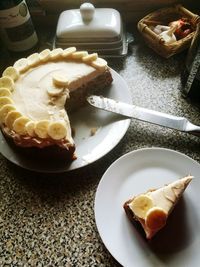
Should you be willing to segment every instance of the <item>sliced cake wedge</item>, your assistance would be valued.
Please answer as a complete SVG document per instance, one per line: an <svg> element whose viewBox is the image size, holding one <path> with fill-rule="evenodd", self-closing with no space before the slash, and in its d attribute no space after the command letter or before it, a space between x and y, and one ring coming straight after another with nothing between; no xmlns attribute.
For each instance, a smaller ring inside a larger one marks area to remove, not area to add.
<svg viewBox="0 0 200 267"><path fill-rule="evenodd" d="M126 213L128 217L132 222L136 221L140 223L145 233L147 239L151 239L155 234L165 226L167 221L168 217L172 211L193 177L191 175L186 177L182 178L175 181L158 189L150 190L147 192L136 196L129 200L124 203L124 208Z"/></svg>

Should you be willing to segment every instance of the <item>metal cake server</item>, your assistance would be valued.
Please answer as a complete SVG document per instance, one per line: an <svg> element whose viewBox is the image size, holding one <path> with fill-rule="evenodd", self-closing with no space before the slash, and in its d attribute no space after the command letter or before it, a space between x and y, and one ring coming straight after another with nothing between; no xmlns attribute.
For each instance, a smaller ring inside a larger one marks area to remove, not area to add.
<svg viewBox="0 0 200 267"><path fill-rule="evenodd" d="M97 108L101 109L122 115L127 117L136 119L154 124L162 126L184 132L190 133L194 135L199 135L200 137L200 126L197 126L193 124L187 119L184 117L179 117L160 112L148 109L133 105L127 104L122 102L107 98L100 96L92 95L87 98L88 103Z"/></svg>

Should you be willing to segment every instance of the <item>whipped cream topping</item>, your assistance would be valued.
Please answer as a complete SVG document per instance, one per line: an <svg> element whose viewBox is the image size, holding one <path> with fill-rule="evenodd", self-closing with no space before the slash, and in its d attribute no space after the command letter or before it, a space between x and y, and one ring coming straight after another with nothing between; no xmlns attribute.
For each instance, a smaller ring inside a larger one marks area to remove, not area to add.
<svg viewBox="0 0 200 267"><path fill-rule="evenodd" d="M168 214L171 212L176 203L183 193L187 186L189 184L193 177L192 176L188 176L181 179L175 181L158 189L150 191L143 195L149 196L152 202L152 205L149 206L149 209L153 207L156 207L161 208ZM129 204L130 209L134 212L134 198Z"/></svg>
<svg viewBox="0 0 200 267"><path fill-rule="evenodd" d="M108 69L107 62L103 59L99 58L96 53L90 54L86 51L76 51L76 47L70 47L65 49L57 48L51 51L46 49L39 53L35 53L26 58L22 58L15 62L13 66L8 67L3 73L3 77L0 80L1 93L0 102L1 113L0 114L0 122L3 123L3 127L7 129L11 132L15 133L15 136L22 136L22 139L43 140L61 141L63 146L65 141L74 143L71 133L71 129L69 119L65 109L66 99L70 97L70 92L82 87Z"/></svg>
<svg viewBox="0 0 200 267"><path fill-rule="evenodd" d="M193 177L192 176L188 176L171 183L161 188L151 192L148 192L147 195L151 197L155 206L156 206L163 209L168 214L171 212L178 199L180 198L187 186L189 184Z"/></svg>
<svg viewBox="0 0 200 267"><path fill-rule="evenodd" d="M91 66L81 62L67 61L61 61L57 62L48 62L35 67L20 75L19 79L15 83L15 89L12 94L12 97L15 103L17 109L24 115L35 121L42 120L52 120L57 119L60 110L64 109L65 102L68 95L68 90L74 90L83 84L97 76L99 72ZM69 81L67 90L63 90L63 94L55 99L50 97L47 92L47 88L54 87L53 80L53 76L57 74L61 75ZM61 113L65 116L64 112Z"/></svg>

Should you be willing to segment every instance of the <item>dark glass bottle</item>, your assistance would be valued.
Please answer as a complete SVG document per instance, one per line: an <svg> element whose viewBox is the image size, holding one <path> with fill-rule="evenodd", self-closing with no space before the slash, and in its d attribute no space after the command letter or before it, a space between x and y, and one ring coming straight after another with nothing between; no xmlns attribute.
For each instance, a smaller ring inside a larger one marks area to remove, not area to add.
<svg viewBox="0 0 200 267"><path fill-rule="evenodd" d="M0 0L0 33L1 39L4 44L9 51L17 53L28 51L35 47L38 42L38 38L33 25L27 5L25 0Z"/></svg>
<svg viewBox="0 0 200 267"><path fill-rule="evenodd" d="M187 57L185 67L181 75L182 91L184 95L189 97L196 102L200 102L200 23L198 23L196 28L196 32L190 46Z"/></svg>

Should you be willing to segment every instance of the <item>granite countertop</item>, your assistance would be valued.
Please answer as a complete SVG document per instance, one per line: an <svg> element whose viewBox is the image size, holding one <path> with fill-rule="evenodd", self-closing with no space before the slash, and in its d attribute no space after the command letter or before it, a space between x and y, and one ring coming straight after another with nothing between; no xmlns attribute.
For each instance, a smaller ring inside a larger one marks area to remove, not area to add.
<svg viewBox="0 0 200 267"><path fill-rule="evenodd" d="M200 162L200 155L199 151L200 139L194 136L138 121L132 120L129 129L119 144L109 153L101 159L85 168L68 173L53 175L34 173L15 166L0 155L0 266L77 266L120 266L109 253L102 242L97 230L94 217L94 201L96 189L103 174L110 165L119 157L130 151L146 147L162 147L177 150ZM185 58L185 53L167 59L163 59L150 50L141 40L137 39L126 59L109 61L110 66L114 69L124 78L131 90L133 103L140 106L188 118L194 123L200 125L199 109L181 96L180 89L180 70Z"/></svg>

